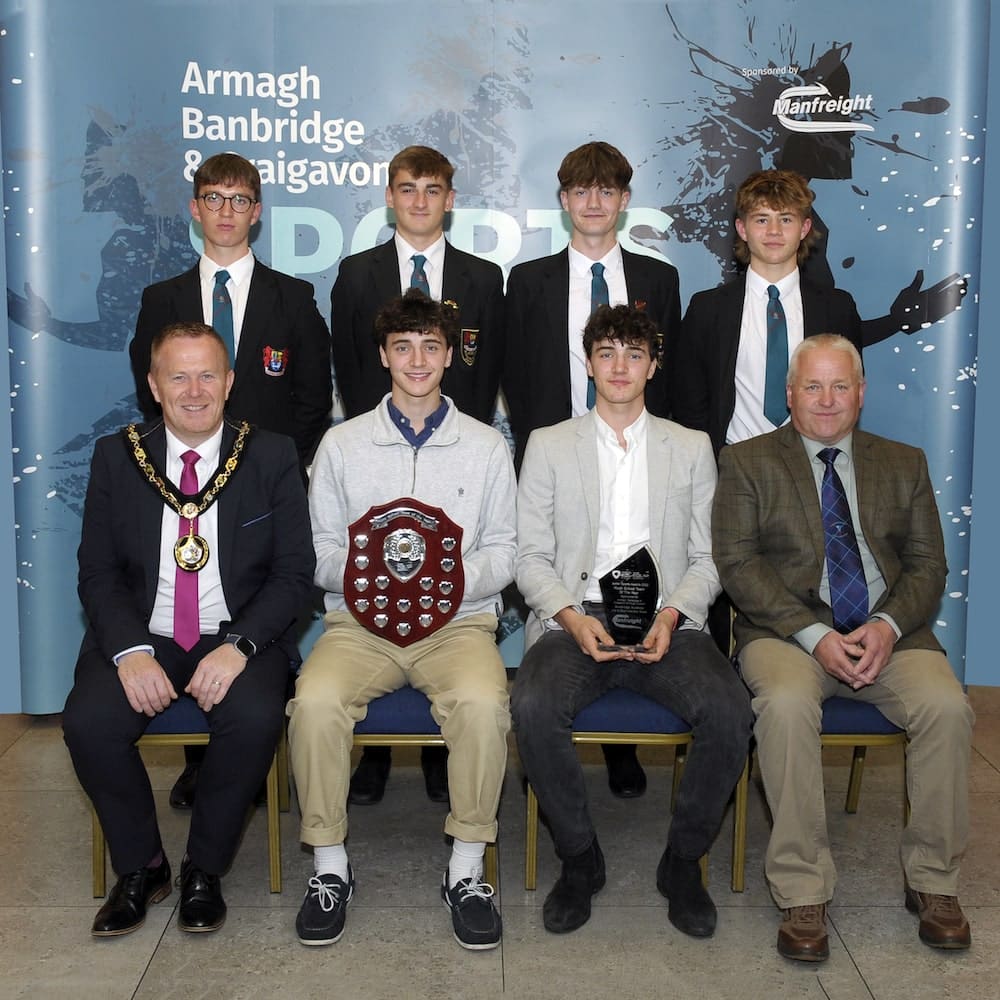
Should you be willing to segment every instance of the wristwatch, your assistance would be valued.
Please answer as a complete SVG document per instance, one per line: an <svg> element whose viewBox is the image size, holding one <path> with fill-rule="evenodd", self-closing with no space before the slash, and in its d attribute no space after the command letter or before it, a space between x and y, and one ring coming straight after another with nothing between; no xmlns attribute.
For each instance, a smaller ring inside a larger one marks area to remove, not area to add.
<svg viewBox="0 0 1000 1000"><path fill-rule="evenodd" d="M233 645L239 653L248 659L257 652L257 648L253 641L244 636L231 633L226 635L225 641Z"/></svg>

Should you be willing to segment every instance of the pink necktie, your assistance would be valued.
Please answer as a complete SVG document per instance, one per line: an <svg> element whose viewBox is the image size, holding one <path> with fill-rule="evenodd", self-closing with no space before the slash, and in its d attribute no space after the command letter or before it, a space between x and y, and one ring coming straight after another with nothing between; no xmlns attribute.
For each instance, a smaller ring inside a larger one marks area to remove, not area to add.
<svg viewBox="0 0 1000 1000"><path fill-rule="evenodd" d="M200 625L197 572L190 572L177 567L175 575L174 613L174 641L186 651L190 650L200 639ZM180 484L180 491L187 495L193 495L198 493L199 488L195 465L201 457L195 450L187 450L181 457L184 464ZM188 519L179 517L179 538L187 538L189 531L198 532L198 519L195 518L189 529Z"/></svg>

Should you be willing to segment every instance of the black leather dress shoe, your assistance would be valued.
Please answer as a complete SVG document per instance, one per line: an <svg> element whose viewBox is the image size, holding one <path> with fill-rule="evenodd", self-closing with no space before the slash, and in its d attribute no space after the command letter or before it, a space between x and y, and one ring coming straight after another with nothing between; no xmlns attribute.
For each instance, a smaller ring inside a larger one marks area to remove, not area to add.
<svg viewBox="0 0 1000 1000"><path fill-rule="evenodd" d="M715 905L703 884L699 860L687 860L672 855L669 846L662 856L657 869L656 878L657 889L669 900L668 918L675 927L684 933L694 937L710 937L716 928L717 914Z"/></svg>
<svg viewBox="0 0 1000 1000"><path fill-rule="evenodd" d="M165 858L156 868L143 867L120 877L99 910L92 925L92 934L96 937L107 937L127 934L141 927L144 922L148 905L159 902L171 893L171 872L169 864Z"/></svg>
<svg viewBox="0 0 1000 1000"><path fill-rule="evenodd" d="M219 875L210 875L197 867L186 857L181 866L180 884L181 898L179 909L178 924L182 930L190 932L206 932L215 931L225 923L227 908L221 892L221 883Z"/></svg>
<svg viewBox="0 0 1000 1000"><path fill-rule="evenodd" d="M633 798L641 796L646 790L647 781L645 773L637 758L635 745L603 744L602 748L607 766L609 789L618 798Z"/></svg>
<svg viewBox="0 0 1000 1000"><path fill-rule="evenodd" d="M194 763L188 762L171 789L169 800L171 806L178 809L192 809L196 795L198 778L200 771L200 762Z"/></svg>
<svg viewBox="0 0 1000 1000"><path fill-rule="evenodd" d="M448 803L450 799L447 768L448 760L448 751L447 747L429 746L424 746L421 753L421 764L423 772L427 797L432 801L442 803Z"/></svg>
<svg viewBox="0 0 1000 1000"><path fill-rule="evenodd" d="M348 801L357 805L377 804L383 798L387 778L391 769L391 747L372 746L364 748L361 759L350 781Z"/></svg>

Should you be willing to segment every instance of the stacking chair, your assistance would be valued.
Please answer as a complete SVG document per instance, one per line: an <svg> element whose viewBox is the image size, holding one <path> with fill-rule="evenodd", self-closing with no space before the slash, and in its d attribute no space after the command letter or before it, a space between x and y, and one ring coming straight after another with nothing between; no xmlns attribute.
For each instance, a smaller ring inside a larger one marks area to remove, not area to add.
<svg viewBox="0 0 1000 1000"><path fill-rule="evenodd" d="M578 744L631 744L675 747L675 761L671 802L672 809L681 778L687 747L694 738L688 723L657 703L631 690L619 688L609 691L579 712L574 721L572 741ZM742 892L744 888L748 783L748 767L745 765L735 789L733 816L733 837L731 871L731 887L733 892ZM537 886L538 801L529 782L527 789L525 848L525 888L532 891Z"/></svg>
<svg viewBox="0 0 1000 1000"><path fill-rule="evenodd" d="M421 691L407 685L369 702L367 718L356 724L354 732L354 747L376 746L408 747L419 746L446 746L445 741L437 724L432 717L430 701ZM486 849L485 864L485 879L494 887L497 883L497 855L496 844L489 844Z"/></svg>
<svg viewBox="0 0 1000 1000"><path fill-rule="evenodd" d="M208 745L210 733L206 717L193 698L183 695L154 718L138 742L138 747L181 747L189 745ZM279 813L281 782L279 782L279 759L285 758L286 777L283 783L286 808L288 795L286 737L282 726L282 734L266 780L268 844L270 889L272 893L282 892ZM106 848L104 835L96 812L92 808L93 894L95 898L104 896L106 889Z"/></svg>
<svg viewBox="0 0 1000 1000"><path fill-rule="evenodd" d="M880 747L897 745L905 747L907 740L905 731L893 725L874 705L852 699L836 696L824 701L821 734L821 744L825 747L853 747L853 754L845 805L845 811L852 814L857 812L867 749L871 747ZM909 817L909 804L906 792L905 771L904 765L903 794L903 815L905 824Z"/></svg>

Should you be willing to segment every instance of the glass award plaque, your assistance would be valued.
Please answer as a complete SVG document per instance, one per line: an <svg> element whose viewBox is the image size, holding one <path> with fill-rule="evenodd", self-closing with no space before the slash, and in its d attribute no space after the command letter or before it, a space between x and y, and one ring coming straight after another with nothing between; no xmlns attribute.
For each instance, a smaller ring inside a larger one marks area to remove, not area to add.
<svg viewBox="0 0 1000 1000"><path fill-rule="evenodd" d="M650 628L659 607L660 597L660 577L654 556L647 546L643 546L602 577L599 581L607 620L608 630L618 647L641 649L643 640Z"/></svg>

